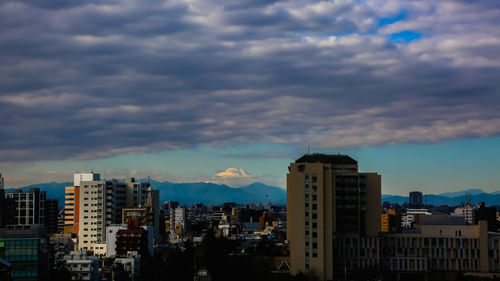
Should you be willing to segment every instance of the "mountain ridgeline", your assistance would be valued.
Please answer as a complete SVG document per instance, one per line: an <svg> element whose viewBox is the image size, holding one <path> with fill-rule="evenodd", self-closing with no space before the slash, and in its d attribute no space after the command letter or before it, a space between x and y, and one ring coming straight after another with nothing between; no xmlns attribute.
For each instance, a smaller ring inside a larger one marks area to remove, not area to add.
<svg viewBox="0 0 500 281"><path fill-rule="evenodd" d="M205 182L183 183L162 182L151 180L150 183L156 189L160 190L160 202L169 201L178 201L182 204L188 204L203 203L207 205L214 204L221 204L227 202L233 202L241 204L252 203L261 203L286 204L286 191L281 188L260 183L255 183L237 188L233 188L226 185ZM488 193L480 189L468 189L463 191L440 193L442 194L423 194L426 198L426 204L437 206L443 205L456 206L462 204L468 195L474 205L478 202L485 202L487 206L496 205L500 205L500 191ZM39 188L43 191L47 191L47 198L52 199L58 199L60 207L64 205L64 187L73 185L70 181L61 183L51 182L31 185L19 188L25 190L32 188ZM381 200L400 204L408 203L408 197L406 196L383 194ZM12 187L6 191L13 191Z"/></svg>
<svg viewBox="0 0 500 281"><path fill-rule="evenodd" d="M475 205L479 202L485 202L486 206L500 205L500 191L488 193L480 189L468 189L463 191L440 193L442 194L424 194L424 198L426 198L425 204L437 206L445 205L452 206L456 206L464 203L468 195L470 199L472 204ZM409 202L409 198L406 196L391 195L385 194L382 197L382 202L386 201L392 203L404 204Z"/></svg>
<svg viewBox="0 0 500 281"><path fill-rule="evenodd" d="M252 203L263 203L286 204L286 191L278 187L266 185L258 182L245 186L234 188L224 185L203 182L183 183L162 182L151 180L150 182L154 189L160 190L160 203L167 201L178 201L182 204L188 204L203 203L207 205L216 204L221 204L227 202L233 202L241 204ZM47 199L58 199L60 208L64 205L64 190L65 186L71 186L72 182L66 182L60 183L52 182L19 187L24 190L31 188L39 188L43 191L47 191ZM9 189L6 191L12 191L16 189Z"/></svg>

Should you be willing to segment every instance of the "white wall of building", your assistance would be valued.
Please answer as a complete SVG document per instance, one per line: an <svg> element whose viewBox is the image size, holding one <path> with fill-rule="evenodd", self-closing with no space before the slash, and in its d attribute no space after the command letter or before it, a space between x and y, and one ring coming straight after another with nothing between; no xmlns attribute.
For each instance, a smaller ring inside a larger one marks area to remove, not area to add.
<svg viewBox="0 0 500 281"><path fill-rule="evenodd" d="M97 174L92 172L90 173L75 173L74 176L74 186L80 186L80 183L83 181L100 181L100 174Z"/></svg>
<svg viewBox="0 0 500 281"><path fill-rule="evenodd" d="M119 230L123 229L127 229L127 225L126 224L122 224L120 225L115 225L107 226L106 229L106 257L111 257L116 255L116 235Z"/></svg>

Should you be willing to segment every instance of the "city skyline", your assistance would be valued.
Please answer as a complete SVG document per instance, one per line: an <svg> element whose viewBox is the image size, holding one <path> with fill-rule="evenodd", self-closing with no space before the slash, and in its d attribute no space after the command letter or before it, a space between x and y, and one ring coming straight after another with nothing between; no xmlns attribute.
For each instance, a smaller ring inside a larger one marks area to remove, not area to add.
<svg viewBox="0 0 500 281"><path fill-rule="evenodd" d="M375 0L299 1L181 1L111 1L51 2L8 1L0 4L0 61L0 172L5 176L6 188L51 181L69 181L74 171L94 169L112 177L138 176L178 182L208 181L236 186L258 182L285 188L286 166L310 148L311 152L348 154L359 161L363 170L376 171L382 175L382 193L405 194L416 189L428 194L474 188L495 191L500 190L500 177L494 168L500 166L500 83L499 39L500 7L489 1L385 1Z"/></svg>

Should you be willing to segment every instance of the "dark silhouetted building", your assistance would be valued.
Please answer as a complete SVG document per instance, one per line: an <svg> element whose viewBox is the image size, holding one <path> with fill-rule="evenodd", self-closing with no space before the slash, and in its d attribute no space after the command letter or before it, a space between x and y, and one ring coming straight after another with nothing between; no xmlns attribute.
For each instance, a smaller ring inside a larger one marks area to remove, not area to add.
<svg viewBox="0 0 500 281"><path fill-rule="evenodd" d="M128 228L120 230L116 233L116 256L127 256L127 252L137 252L142 255L147 255L149 250L148 241L148 231L140 227L139 219L135 218L128 218Z"/></svg>
<svg viewBox="0 0 500 281"><path fill-rule="evenodd" d="M58 233L58 200L56 199L50 199L45 201L45 213L46 217L45 220L45 224L47 228L48 234L53 234Z"/></svg>
<svg viewBox="0 0 500 281"><path fill-rule="evenodd" d="M419 209L423 207L423 197L422 192L417 191L413 191L409 193L409 208L412 209Z"/></svg>
<svg viewBox="0 0 500 281"><path fill-rule="evenodd" d="M474 222L478 223L478 222L482 220L487 221L488 225L488 231L491 232L495 232L497 231L496 222L497 222L496 217L496 208L494 207L487 207L485 206L485 202L479 202L477 208L474 209L473 214L474 218Z"/></svg>
<svg viewBox="0 0 500 281"><path fill-rule="evenodd" d="M45 224L45 210L46 192L42 191L38 188L31 188L27 191L17 190L13 192L6 192L5 197L14 201L15 207L15 214L13 224L19 225L30 224Z"/></svg>
<svg viewBox="0 0 500 281"><path fill-rule="evenodd" d="M49 242L47 232L45 227L40 225L11 225L4 228L0 229L0 258L11 264L11 279L14 281L31 281L46 280L49 267L48 261L50 260L48 248Z"/></svg>

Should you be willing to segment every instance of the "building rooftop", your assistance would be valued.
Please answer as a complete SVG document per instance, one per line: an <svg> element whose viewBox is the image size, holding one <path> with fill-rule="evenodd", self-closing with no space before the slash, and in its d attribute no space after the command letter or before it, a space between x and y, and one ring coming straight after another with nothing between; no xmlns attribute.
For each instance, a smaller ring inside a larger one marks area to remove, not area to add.
<svg viewBox="0 0 500 281"><path fill-rule="evenodd" d="M301 157L297 160L296 159L295 163L317 163L338 164L352 164L357 165L357 161L346 155L336 154L338 155L329 155L317 153L312 153L314 154L306 154Z"/></svg>
<svg viewBox="0 0 500 281"><path fill-rule="evenodd" d="M47 230L45 226L37 224L33 224L31 225L8 225L0 229L0 237L5 239L10 238L43 238L47 236Z"/></svg>

